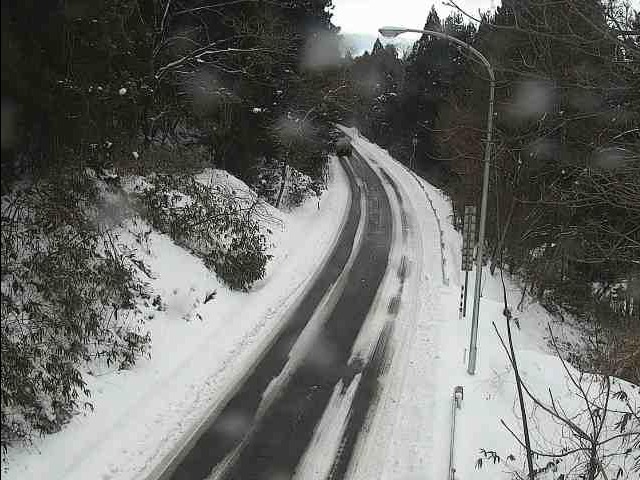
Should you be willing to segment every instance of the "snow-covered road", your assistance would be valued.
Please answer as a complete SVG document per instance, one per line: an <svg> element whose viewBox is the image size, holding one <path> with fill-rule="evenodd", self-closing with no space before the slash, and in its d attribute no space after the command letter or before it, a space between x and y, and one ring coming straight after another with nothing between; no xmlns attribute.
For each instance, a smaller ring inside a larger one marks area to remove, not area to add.
<svg viewBox="0 0 640 480"><path fill-rule="evenodd" d="M297 306L284 323L281 330L260 361L202 435L200 439L180 461L175 470L162 478L204 478L214 467L219 478L290 478L337 383L353 381L355 375L370 371L367 358L353 351L353 343L368 313L381 281L387 271L393 230L391 210L387 196L380 179L362 158L343 159L343 163L349 175L353 198L345 226L331 256ZM366 411L377 381L376 372L364 373L356 392L357 411ZM360 430L358 425L348 424L347 430L356 433ZM378 358L384 359L384 349L380 348Z"/></svg>
<svg viewBox="0 0 640 480"><path fill-rule="evenodd" d="M229 291L202 262L164 235L153 231L141 256L154 275L149 284L154 296L162 299L158 306L143 307L152 339L151 359L141 359L132 370L119 371L102 366L93 366L84 376L92 393L93 411L80 412L59 432L35 439L32 446L17 446L9 450L3 463L3 479L30 480L123 480L145 478L153 474L174 451L176 445L180 445L192 438L219 403L232 393L239 380L255 362L281 326L283 316L305 292L336 243L351 201L347 177L335 158L331 164L329 189L323 196L318 210L316 198L308 200L301 208L289 213L270 209L265 227L272 231L272 259L267 266L267 275L247 293ZM206 183L226 185L238 191L248 191L247 186L222 170L207 173ZM122 231L121 238L136 247L135 241ZM213 293L214 299L206 303L202 300Z"/></svg>
<svg viewBox="0 0 640 480"><path fill-rule="evenodd" d="M154 286L166 304L164 310L150 312L155 354L130 371L87 375L96 411L75 418L65 430L36 442L36 449L11 451L5 469L8 478L100 479L165 478L202 478L219 462L218 473L237 478L400 478L405 470L419 469L430 448L432 423L424 404L437 396L435 378L428 379L429 359L436 357L441 306L451 263L442 245L436 206L426 201L424 187L404 168L354 133L355 157L342 168L335 161L332 168L333 181L319 212L310 201L296 217L286 218L286 230L274 233L278 244L266 278L247 295L224 290L199 262L160 234L152 234L148 259L155 276ZM258 385L242 388L265 357L271 368ZM287 332L287 323L297 310L305 329ZM197 300L217 288L216 300L205 305ZM242 408L220 413L240 394ZM221 171L214 181L235 182ZM339 261L331 267L330 252L339 252ZM221 419L216 432L211 426L215 418ZM332 274L322 279L323 266ZM276 355L269 358L269 347L275 347ZM347 245L340 248L340 231ZM430 380L424 383L411 380L420 377ZM209 451L212 442L220 453ZM426 314L429 321L418 321Z"/></svg>
<svg viewBox="0 0 640 480"><path fill-rule="evenodd" d="M443 395L444 386L439 384L437 376L442 330L443 325L456 319L457 291L448 285L455 256L444 242L440 219L436 214L447 212L447 204L438 204L441 195L429 185L422 184L413 174L378 147L361 138L355 130L345 129L358 153L368 160L381 177L386 180L388 192L395 210L396 238L387 276L378 294L381 302L370 313L362 333L362 344L366 344L381 324L390 324L394 326L388 341L387 365L380 379L375 404L369 408L364 426L359 433L351 461L346 471L346 478L366 479L381 478L433 478L446 472L446 455L441 455L438 450L447 438L434 428L435 400ZM298 478L315 478L305 474Z"/></svg>
<svg viewBox="0 0 640 480"><path fill-rule="evenodd" d="M407 471L425 472L425 461L434 449L434 423L429 412L435 408L432 404L441 393L434 374L428 377L429 359L437 360L440 325L455 317L457 292L448 287L449 277L446 245L438 211L425 185L414 175L351 132L356 152L345 164L352 180L352 207L334 254L339 260L330 259L303 300L285 328L256 367L197 442L161 478L203 478L213 469L213 478L376 478L404 477Z"/></svg>
<svg viewBox="0 0 640 480"><path fill-rule="evenodd" d="M153 336L153 356L129 371L90 370L86 375L96 410L77 415L62 431L37 440L31 448L12 447L3 466L3 479L118 480L172 478L203 479L214 467L212 478L309 479L408 480L448 478L452 387L463 384L465 394L459 416L455 458L456 479L508 479L523 472L522 450L501 424L502 419L517 433L519 423L511 367L498 342L491 322L502 322L502 285L499 278L484 274L480 314L478 369L474 377L466 373L465 363L470 321L458 317L461 237L451 224L452 209L446 196L351 129L346 129L356 153L347 163L331 162L331 183L318 211L314 198L294 213L271 212L283 225L273 233L274 249L267 276L248 293L229 292L198 260L164 236L153 232L145 260L153 268L152 288L162 297L163 309L148 308L148 324ZM581 408L558 359L549 349L545 331L550 323L558 336L571 339L576 333L566 322L558 323L532 299L522 296L518 283L506 278L507 301L512 306L521 303L518 329L513 331L523 379L544 397L551 389L568 413ZM538 415L529 403L536 445L556 447L560 433L553 421ZM279 345L260 388L248 381L274 345ZM631 406L640 404L639 388L613 378L613 392L625 390ZM627 458L606 466L612 479L623 466L626 478L635 478ZM225 172L215 171L211 180L247 189ZM302 319L289 337L283 336L297 311ZM221 414L239 393L242 409ZM570 471L574 464L568 461L555 466L557 475ZM495 453L502 461L487 461L479 449ZM213 456L206 437L212 433L217 452ZM191 454L195 467L181 467ZM331 267L331 257L338 251L341 259ZM614 453L623 447L613 442L608 446ZM215 301L201 301L215 290ZM212 429L217 417L225 420Z"/></svg>
<svg viewBox="0 0 640 480"><path fill-rule="evenodd" d="M400 281L390 275L399 258L404 267L403 299L393 320L394 329L387 342L387 366L379 380L378 392L359 433L345 478L361 480L449 479L449 448L451 433L453 390L459 385L464 387L464 399L459 412L453 463L456 479L491 480L527 477L523 449L501 422L521 436L521 418L514 386L513 371L496 335L493 324L504 334L504 300L518 317L518 328L513 328L514 343L520 360L520 374L540 398L549 398L550 393L559 400L566 414L581 418L585 429L589 429L589 418L584 416L584 401L571 386L570 374L596 393L597 377L581 374L571 366L565 367L549 345L548 329L552 328L557 336L574 344L579 343L579 332L568 322L554 318L531 297L523 296L519 282L505 274L505 300L500 272L493 276L484 271L479 321L478 362L475 376L465 372L471 315L459 318L460 287L463 282L461 267L461 236L453 227L452 208L445 195L392 158L386 151L364 138L354 129L345 129L358 153L370 162L382 177L390 177L396 185L395 220L400 222L405 240L394 243L389 272L379 293L382 308ZM329 478L337 471L325 465L336 464L326 450L337 445L333 440L354 413L348 406L335 400L327 411L317 432L316 444L323 447L308 451L297 478ZM560 428L557 421L542 412L527 398L526 405L535 444L540 451L559 452L575 447L574 439ZM609 478L638 478L632 467L633 459L629 445L608 443L608 453L613 459L606 467ZM541 478L580 478L580 455L549 464L551 457L536 457L537 468L545 471ZM640 400L640 388L611 376L612 389L633 399L625 406L612 396L608 408L622 412L637 411ZM380 306L371 311L361 333L364 344L370 343L386 313ZM622 417L611 414L605 430L610 437L617 436L616 423ZM640 439L640 425L635 424L635 436ZM347 390L352 396L356 388L352 384ZM594 402L604 406L602 396ZM468 306L473 302L473 295L469 295Z"/></svg>

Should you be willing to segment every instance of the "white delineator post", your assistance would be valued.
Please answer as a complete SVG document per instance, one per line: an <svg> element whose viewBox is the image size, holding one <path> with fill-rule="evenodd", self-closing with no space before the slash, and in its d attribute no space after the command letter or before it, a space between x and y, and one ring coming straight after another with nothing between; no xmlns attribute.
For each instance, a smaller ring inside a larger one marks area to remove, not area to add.
<svg viewBox="0 0 640 480"><path fill-rule="evenodd" d="M456 419L456 411L461 408L461 403L463 399L463 386L456 386L453 391L452 406L452 412L451 427L450 440L449 463L449 471L448 480L455 480L455 475L456 471L455 466L455 441Z"/></svg>

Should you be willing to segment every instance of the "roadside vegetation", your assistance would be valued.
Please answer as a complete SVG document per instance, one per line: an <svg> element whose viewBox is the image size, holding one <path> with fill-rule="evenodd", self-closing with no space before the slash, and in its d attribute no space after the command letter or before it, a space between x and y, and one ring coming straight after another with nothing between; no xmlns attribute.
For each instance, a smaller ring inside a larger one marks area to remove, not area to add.
<svg viewBox="0 0 640 480"><path fill-rule="evenodd" d="M487 261L493 273L501 265L522 280L523 294L531 294L558 317L578 321L592 337L592 349L572 359L588 369L596 369L640 384L640 190L640 89L640 14L624 1L561 1L551 4L534 0L504 1L495 13L476 19L459 10L442 21L434 8L430 11L424 28L445 32L474 46L488 58L497 73L495 126L487 226ZM485 70L460 48L424 34L401 59L393 45L376 42L371 51L351 61L349 82L357 113L354 123L371 139L389 150L392 155L409 165L414 152L411 139L416 138L415 168L450 195L454 210L453 224L460 226L465 205L476 204L481 192L482 158L489 85Z"/></svg>
<svg viewBox="0 0 640 480"><path fill-rule="evenodd" d="M196 255L231 289L246 291L264 275L268 259L268 231L259 224L266 201L287 209L322 191L335 112L333 97L339 53L336 32L326 8L331 1L251 2L214 2L112 0L89 2L81 0L54 4L31 1L2 3L2 384L1 449L59 429L76 413L92 406L83 373L98 361L119 369L130 369L140 357L153 354L151 339L137 305L150 299L148 267L138 258L136 246L119 240L119 232L129 233L131 222L138 224L139 248L144 248L144 229L157 229ZM258 196L201 181L201 172L210 168L224 169L257 189ZM313 50L320 40L322 51Z"/></svg>

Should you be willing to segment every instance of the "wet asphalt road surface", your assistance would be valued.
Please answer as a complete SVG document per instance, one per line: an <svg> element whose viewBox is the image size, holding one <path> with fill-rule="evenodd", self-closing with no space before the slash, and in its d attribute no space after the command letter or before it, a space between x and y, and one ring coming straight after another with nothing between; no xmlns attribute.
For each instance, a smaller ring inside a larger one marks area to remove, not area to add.
<svg viewBox="0 0 640 480"><path fill-rule="evenodd" d="M346 386L357 372L363 374L351 408L354 412L342 440L343 447L340 458L335 460L331 478L343 478L365 415L374 396L390 329L383 330L371 360L366 365L364 359L349 363L353 344L368 313L387 268L393 232L390 204L380 179L363 159L355 155L340 159L348 175L352 199L346 222L334 250L316 280L256 367L188 452L166 472L163 478L198 480L208 477L213 469L225 459L230 460L220 478L244 480L262 479L267 480L290 478L311 440L315 429L336 386L342 378ZM269 383L280 374L288 360L289 351L321 302L344 268L350 256L361 215L366 215L362 237L343 290L309 350L264 412L257 410ZM362 195L367 204L363 213L359 204ZM362 187L357 185L356 177L360 179Z"/></svg>

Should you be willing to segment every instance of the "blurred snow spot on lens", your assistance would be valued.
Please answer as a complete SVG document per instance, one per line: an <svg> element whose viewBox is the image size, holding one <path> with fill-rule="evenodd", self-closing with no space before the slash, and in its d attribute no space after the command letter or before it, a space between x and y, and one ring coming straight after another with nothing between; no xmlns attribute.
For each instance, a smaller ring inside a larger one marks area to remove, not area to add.
<svg viewBox="0 0 640 480"><path fill-rule="evenodd" d="M318 132L310 121L304 117L300 117L292 113L288 113L280 117L274 124L273 129L279 140L284 144L288 144L301 141L305 139L310 139Z"/></svg>
<svg viewBox="0 0 640 480"><path fill-rule="evenodd" d="M629 165L633 162L640 162L640 157L638 154L626 149L619 147L610 147L597 150L592 156L590 160L590 165L592 168L606 170L613 170L625 167Z"/></svg>
<svg viewBox="0 0 640 480"><path fill-rule="evenodd" d="M292 477L290 472L282 471L272 471L267 474L266 478L269 480L288 480Z"/></svg>
<svg viewBox="0 0 640 480"><path fill-rule="evenodd" d="M631 278L628 282L627 287L627 292L629 296L638 301L640 301L640 276L636 276Z"/></svg>
<svg viewBox="0 0 640 480"><path fill-rule="evenodd" d="M362 95L371 95L375 94L380 83L380 77L374 72L360 72L356 70L354 73L354 79L355 87L358 93Z"/></svg>
<svg viewBox="0 0 640 480"><path fill-rule="evenodd" d="M311 69L324 69L338 65L341 59L340 44L336 35L328 33L323 32L312 34L307 42L305 46L302 63L303 67Z"/></svg>
<svg viewBox="0 0 640 480"><path fill-rule="evenodd" d="M532 142L526 146L526 151L528 151L529 155L534 161L538 161L540 162L552 160L558 157L560 150L558 142L556 140L541 138Z"/></svg>
<svg viewBox="0 0 640 480"><path fill-rule="evenodd" d="M215 430L220 434L231 439L241 439L250 427L252 419L248 416L241 413L231 411L233 412L224 413L219 417L215 423Z"/></svg>
<svg viewBox="0 0 640 480"><path fill-rule="evenodd" d="M307 360L309 365L319 370L328 370L334 368L337 364L339 360L338 351L336 347L333 343L322 337L319 337L308 355Z"/></svg>
<svg viewBox="0 0 640 480"><path fill-rule="evenodd" d="M585 89L575 89L569 92L569 101L571 106L578 111L583 112L593 112L601 110L603 106L603 98L595 92L586 91Z"/></svg>
<svg viewBox="0 0 640 480"><path fill-rule="evenodd" d="M220 105L234 101L234 96L232 92L223 86L213 74L209 72L199 72L194 74L190 80L185 83L184 87L191 101L194 113L204 116L212 114Z"/></svg>
<svg viewBox="0 0 640 480"><path fill-rule="evenodd" d="M555 99L555 93L551 84L547 82L531 81L527 81L517 85L513 99L513 103L508 110L508 114L514 117L522 119L537 118L544 114L552 112Z"/></svg>

